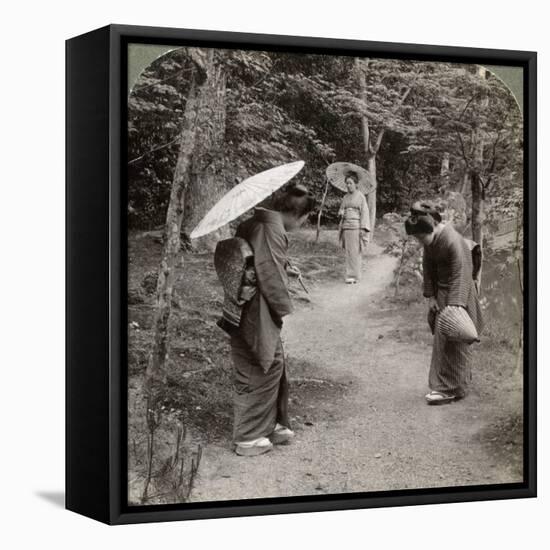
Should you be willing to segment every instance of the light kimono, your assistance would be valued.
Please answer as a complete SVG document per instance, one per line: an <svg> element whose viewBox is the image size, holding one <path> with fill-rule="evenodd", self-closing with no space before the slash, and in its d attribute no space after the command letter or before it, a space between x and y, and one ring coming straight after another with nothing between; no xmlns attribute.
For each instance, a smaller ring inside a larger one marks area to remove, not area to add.
<svg viewBox="0 0 550 550"><path fill-rule="evenodd" d="M368 204L364 195L360 191L356 190L354 192L346 194L342 201L339 212L340 219L339 232L339 241L345 252L346 278L350 278L355 280L359 280L361 275L361 254L365 245L368 241L371 228Z"/></svg>

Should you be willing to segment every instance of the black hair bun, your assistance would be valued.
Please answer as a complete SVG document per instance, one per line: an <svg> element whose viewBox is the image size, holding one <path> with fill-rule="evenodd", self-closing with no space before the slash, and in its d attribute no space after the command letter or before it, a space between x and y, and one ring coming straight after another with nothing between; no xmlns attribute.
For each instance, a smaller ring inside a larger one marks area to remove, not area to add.
<svg viewBox="0 0 550 550"><path fill-rule="evenodd" d="M430 220L429 216L425 215L416 215L416 219L407 218L405 221L405 230L408 235L429 234L433 232L433 225Z"/></svg>
<svg viewBox="0 0 550 550"><path fill-rule="evenodd" d="M350 178L354 181L356 185L358 184L359 180L359 176L356 171L352 170L348 170L345 175L345 179Z"/></svg>
<svg viewBox="0 0 550 550"><path fill-rule="evenodd" d="M292 184L288 189L287 191L290 195L298 197L301 197L309 194L309 191L304 185L300 184Z"/></svg>
<svg viewBox="0 0 550 550"><path fill-rule="evenodd" d="M438 222L442 222L442 217L440 213L436 207L431 203L427 201L417 201L412 205L411 210L412 215L429 215Z"/></svg>

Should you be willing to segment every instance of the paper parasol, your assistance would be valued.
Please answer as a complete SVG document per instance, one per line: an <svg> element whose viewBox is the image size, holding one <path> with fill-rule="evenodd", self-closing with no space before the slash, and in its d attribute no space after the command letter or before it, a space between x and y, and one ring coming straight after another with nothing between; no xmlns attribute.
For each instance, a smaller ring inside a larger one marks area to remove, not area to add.
<svg viewBox="0 0 550 550"><path fill-rule="evenodd" d="M190 234L190 238L198 238L216 230L237 218L251 208L255 206L285 184L299 172L304 166L304 161L297 161L270 169L247 178L232 189L213 206Z"/></svg>
<svg viewBox="0 0 550 550"><path fill-rule="evenodd" d="M335 187L342 191L347 192L345 181L345 179L349 172L355 172L358 178L358 190L365 195L375 190L375 186L369 173L364 168L348 162L336 162L327 167L326 175L329 182Z"/></svg>

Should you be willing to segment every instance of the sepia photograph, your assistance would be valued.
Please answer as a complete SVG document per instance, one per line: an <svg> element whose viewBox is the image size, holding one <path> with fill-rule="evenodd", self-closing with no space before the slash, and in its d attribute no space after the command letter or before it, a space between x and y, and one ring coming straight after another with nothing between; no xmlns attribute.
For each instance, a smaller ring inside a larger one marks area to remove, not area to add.
<svg viewBox="0 0 550 550"><path fill-rule="evenodd" d="M128 43L125 152L127 256L127 503L130 507L247 500L519 484L524 481L524 109L523 67L467 64L455 61L325 54L268 49L232 49Z"/></svg>

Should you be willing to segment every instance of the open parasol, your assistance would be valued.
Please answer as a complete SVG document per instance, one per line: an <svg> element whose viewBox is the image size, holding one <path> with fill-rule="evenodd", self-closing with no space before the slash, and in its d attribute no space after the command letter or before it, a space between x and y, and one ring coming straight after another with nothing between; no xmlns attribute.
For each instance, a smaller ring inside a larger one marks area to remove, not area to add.
<svg viewBox="0 0 550 550"><path fill-rule="evenodd" d="M335 187L342 191L347 192L345 181L346 176L351 172L355 173L358 179L358 190L365 195L375 190L375 186L369 173L363 168L357 165L347 162L336 162L327 167L326 176L329 182Z"/></svg>
<svg viewBox="0 0 550 550"><path fill-rule="evenodd" d="M190 238L198 238L214 231L237 218L251 208L255 206L285 184L299 172L304 166L304 161L296 161L267 170L246 179L233 188L214 205L190 234Z"/></svg>

